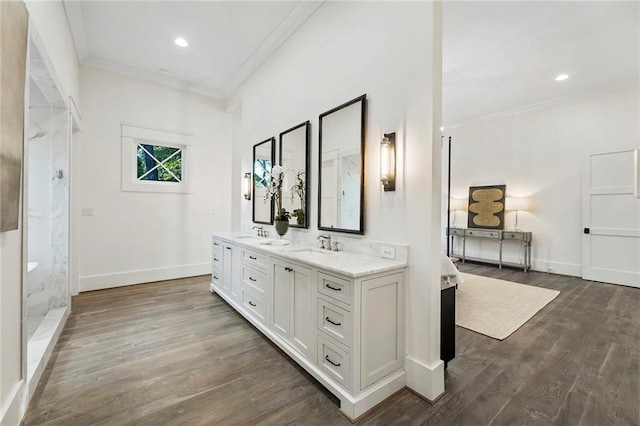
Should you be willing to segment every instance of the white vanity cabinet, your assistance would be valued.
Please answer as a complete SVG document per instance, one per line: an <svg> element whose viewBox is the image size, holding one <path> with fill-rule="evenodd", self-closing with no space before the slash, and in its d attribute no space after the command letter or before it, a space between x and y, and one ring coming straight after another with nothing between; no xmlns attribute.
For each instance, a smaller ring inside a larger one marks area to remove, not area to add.
<svg viewBox="0 0 640 426"><path fill-rule="evenodd" d="M227 296L237 302L241 301L241 283L242 279L241 275L240 264L241 260L239 247L226 241L213 238L212 263L212 291L214 286Z"/></svg>
<svg viewBox="0 0 640 426"><path fill-rule="evenodd" d="M348 389L357 392L365 391L379 380L402 367L404 360L404 293L402 272L389 273L354 279L324 272L320 270L318 274L317 318L318 338L318 365L340 383Z"/></svg>
<svg viewBox="0 0 640 426"><path fill-rule="evenodd" d="M272 256L271 261L272 288L271 309L271 326L274 331L285 339L313 363L315 359L315 324L313 320L314 298L315 294L313 286L314 282L311 268L283 260Z"/></svg>
<svg viewBox="0 0 640 426"><path fill-rule="evenodd" d="M296 251L296 247L283 248L263 247L256 239L252 245L244 239L214 237L212 289L315 378L340 399L340 409L348 418L355 420L406 385L406 374L404 368L404 279L407 263L376 258L352 253L315 253L309 249Z"/></svg>

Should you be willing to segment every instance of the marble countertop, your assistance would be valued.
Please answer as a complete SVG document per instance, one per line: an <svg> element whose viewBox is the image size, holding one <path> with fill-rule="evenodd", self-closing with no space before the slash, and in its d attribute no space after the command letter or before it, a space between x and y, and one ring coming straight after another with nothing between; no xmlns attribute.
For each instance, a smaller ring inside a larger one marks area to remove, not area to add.
<svg viewBox="0 0 640 426"><path fill-rule="evenodd" d="M279 240L274 238L259 238L248 234L232 233L213 233L213 237L222 239L228 242L254 249L294 261L301 262L329 271L354 278L376 273L384 272L406 267L408 262L370 256L365 254L342 251L335 252L305 245L270 245L265 243Z"/></svg>

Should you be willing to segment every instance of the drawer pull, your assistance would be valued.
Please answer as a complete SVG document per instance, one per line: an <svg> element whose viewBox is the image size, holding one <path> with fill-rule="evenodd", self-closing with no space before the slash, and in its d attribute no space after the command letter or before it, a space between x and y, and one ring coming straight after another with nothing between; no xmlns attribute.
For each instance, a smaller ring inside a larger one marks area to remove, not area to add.
<svg viewBox="0 0 640 426"><path fill-rule="evenodd" d="M336 287L331 286L329 283L326 283L325 286L326 288L336 291L342 291L342 288Z"/></svg>
<svg viewBox="0 0 640 426"><path fill-rule="evenodd" d="M253 278L254 277L249 277L249 280L254 282L257 280Z"/></svg>
<svg viewBox="0 0 640 426"><path fill-rule="evenodd" d="M253 260L257 260L257 258L253 256L249 256L250 259Z"/></svg>
<svg viewBox="0 0 640 426"><path fill-rule="evenodd" d="M324 319L328 322L336 326L341 326L341 323L339 322L335 322L330 319L331 318L327 316L327 317Z"/></svg>
<svg viewBox="0 0 640 426"><path fill-rule="evenodd" d="M215 262L219 261L219 259L215 257L214 256L214 261L217 261Z"/></svg>
<svg viewBox="0 0 640 426"><path fill-rule="evenodd" d="M232 250L230 249L232 248L227 246L226 249L228 250Z"/></svg>
<svg viewBox="0 0 640 426"><path fill-rule="evenodd" d="M215 275L212 277L216 280L220 278L219 277Z"/></svg>
<svg viewBox="0 0 640 426"><path fill-rule="evenodd" d="M250 306L255 307L258 305L254 304L250 299L248 302L248 303Z"/></svg>
<svg viewBox="0 0 640 426"><path fill-rule="evenodd" d="M331 360L327 354L325 357L325 360L331 364L336 367L340 367L341 365L341 363L336 363Z"/></svg>
<svg viewBox="0 0 640 426"><path fill-rule="evenodd" d="M219 246L219 243L214 243L214 246Z"/></svg>

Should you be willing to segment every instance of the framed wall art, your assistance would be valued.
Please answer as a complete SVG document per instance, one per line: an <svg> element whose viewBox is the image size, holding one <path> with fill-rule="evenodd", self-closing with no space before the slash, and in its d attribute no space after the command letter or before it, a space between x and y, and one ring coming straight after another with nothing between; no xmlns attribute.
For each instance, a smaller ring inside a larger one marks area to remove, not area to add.
<svg viewBox="0 0 640 426"><path fill-rule="evenodd" d="M506 192L506 185L494 185L492 186L478 186L469 188L468 224L468 228L504 229L505 196Z"/></svg>

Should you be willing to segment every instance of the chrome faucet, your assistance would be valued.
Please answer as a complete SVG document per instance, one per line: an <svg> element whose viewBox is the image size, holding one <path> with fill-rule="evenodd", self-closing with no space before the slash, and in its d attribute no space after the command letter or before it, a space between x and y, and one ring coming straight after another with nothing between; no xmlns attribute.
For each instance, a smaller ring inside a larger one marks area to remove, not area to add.
<svg viewBox="0 0 640 426"><path fill-rule="evenodd" d="M262 226L253 226L252 229L257 229L257 236L260 237L265 237L266 235L266 230L265 232Z"/></svg>
<svg viewBox="0 0 640 426"><path fill-rule="evenodd" d="M331 250L331 237L330 235L326 235L322 234L317 237L321 244L321 248Z"/></svg>

